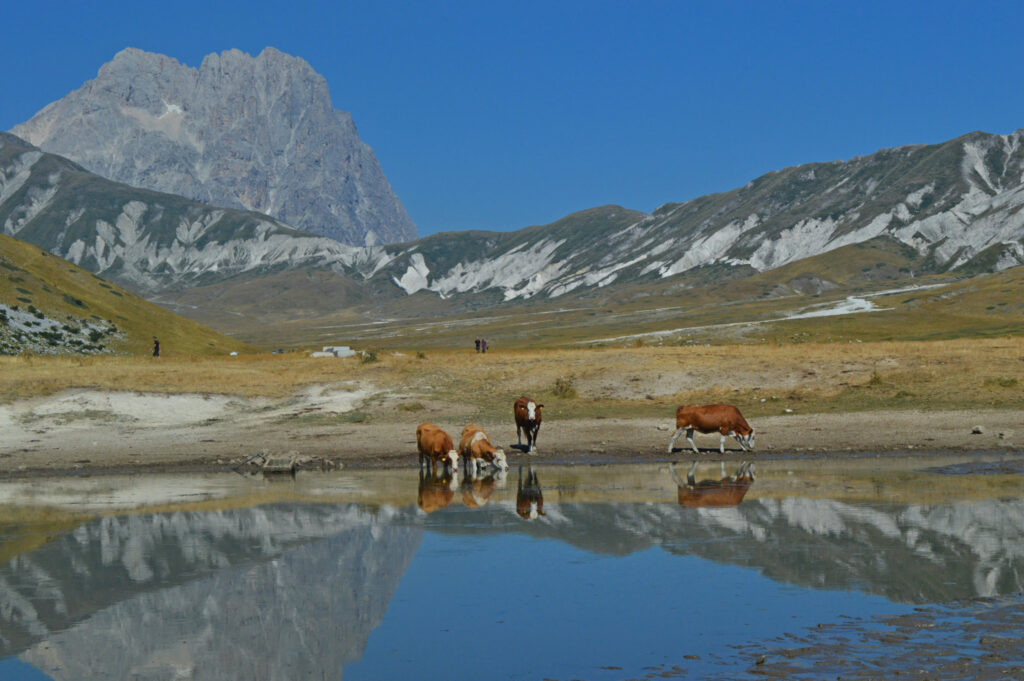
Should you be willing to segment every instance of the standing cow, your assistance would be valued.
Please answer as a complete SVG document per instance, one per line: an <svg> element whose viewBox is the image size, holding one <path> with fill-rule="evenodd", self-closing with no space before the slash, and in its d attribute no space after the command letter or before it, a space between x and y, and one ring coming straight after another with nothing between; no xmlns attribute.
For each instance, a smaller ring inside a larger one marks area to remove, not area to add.
<svg viewBox="0 0 1024 681"><path fill-rule="evenodd" d="M524 396L514 401L514 417L516 422L518 443L521 449L522 443L522 431L526 432L528 453L534 453L538 433L542 420L542 409L544 405L535 403L532 399Z"/></svg>
<svg viewBox="0 0 1024 681"><path fill-rule="evenodd" d="M420 465L422 470L425 464L427 469L436 473L436 469L439 463L445 469L449 467L453 473L458 473L459 456L454 447L452 439L447 433L437 426L428 422L424 422L418 426L416 431Z"/></svg>
<svg viewBox="0 0 1024 681"><path fill-rule="evenodd" d="M728 435L732 435L740 445L742 450L754 450L754 431L735 406L722 404L695 406L681 406L677 409L676 422L677 429L673 435L668 446L668 452L672 453L676 441L684 431L693 451L700 453L693 440L694 430L707 434L716 432L720 433L720 452L725 453L725 440Z"/></svg>

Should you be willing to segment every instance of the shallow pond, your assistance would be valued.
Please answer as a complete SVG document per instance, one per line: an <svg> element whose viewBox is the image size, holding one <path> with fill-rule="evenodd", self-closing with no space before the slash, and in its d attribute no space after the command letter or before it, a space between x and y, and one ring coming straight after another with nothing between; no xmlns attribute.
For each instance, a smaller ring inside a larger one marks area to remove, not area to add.
<svg viewBox="0 0 1024 681"><path fill-rule="evenodd" d="M999 679L1024 664L1008 637L1019 636L1024 580L1024 488L1020 457L865 458L841 461L759 461L755 480L738 504L694 507L683 466L675 479L665 465L553 467L539 464L498 481L422 481L415 471L311 473L281 479L242 475L95 477L0 481L0 679L445 679L823 678L914 677L915 668L944 679L942 665L970 662L975 673L986 655ZM695 482L710 480L704 501L715 504L721 467L708 461L695 471Z"/></svg>

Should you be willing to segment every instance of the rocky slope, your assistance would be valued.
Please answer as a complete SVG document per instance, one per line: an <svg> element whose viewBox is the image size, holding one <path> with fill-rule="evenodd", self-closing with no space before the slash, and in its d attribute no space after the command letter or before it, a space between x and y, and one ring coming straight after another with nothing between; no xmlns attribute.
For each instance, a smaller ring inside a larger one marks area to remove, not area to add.
<svg viewBox="0 0 1024 681"><path fill-rule="evenodd" d="M178 353L200 355L246 349L245 345L149 302L29 243L0 234L0 355L33 354L66 354L141 353L150 350L153 334L173 345Z"/></svg>
<svg viewBox="0 0 1024 681"><path fill-rule="evenodd" d="M385 177L371 148L361 141L349 113L333 109L327 84L305 61L268 47L255 58L235 49L207 56L198 70L168 57L130 48L122 51L100 69L97 76L11 131L44 150L71 159L103 177L134 186L170 193L216 206L244 209L270 215L295 227L351 244L397 242L415 238L416 230Z"/></svg>
<svg viewBox="0 0 1024 681"><path fill-rule="evenodd" d="M911 248L927 271L998 271L1024 263L1024 130L1008 135L973 133L939 145L899 147L843 162L807 164L769 173L729 192L662 206L648 216L612 206L577 213L546 227L471 239L462 235L434 235L398 251L385 270L407 294L426 289L443 296L494 289L506 300L558 295L623 282L668 280L681 274L718 280L772 269L851 244L887 237L891 243Z"/></svg>
<svg viewBox="0 0 1024 681"><path fill-rule="evenodd" d="M318 264L354 263L365 253L372 253L374 249L358 249L293 229L260 213L216 208L177 196L136 188L106 180L64 158L43 152L11 134L0 133L0 229L3 233L34 244L115 282L144 294L224 278L250 270Z"/></svg>
<svg viewBox="0 0 1024 681"><path fill-rule="evenodd" d="M62 158L42 153L12 136L0 137L0 222L5 230L149 296L206 286L186 304L203 306L205 300L258 299L296 309L296 300L275 294L299 284L280 274L317 272L315 288L302 281L300 288L333 293L304 296L303 316L317 316L349 305L373 311L390 302L389 314L414 316L437 311L423 303L422 292L464 307L481 308L512 301L550 299L624 286L683 288L765 272L866 241L900 254L896 279L926 272L997 272L1024 262L1024 131L1006 135L973 133L942 144L891 149L843 162L809 164L772 172L730 192L662 206L649 215L612 205L581 211L551 224L504 233L470 232L436 234L410 243L355 248L299 232L259 214L217 209L104 181ZM803 286L813 293L835 285L819 276Z"/></svg>

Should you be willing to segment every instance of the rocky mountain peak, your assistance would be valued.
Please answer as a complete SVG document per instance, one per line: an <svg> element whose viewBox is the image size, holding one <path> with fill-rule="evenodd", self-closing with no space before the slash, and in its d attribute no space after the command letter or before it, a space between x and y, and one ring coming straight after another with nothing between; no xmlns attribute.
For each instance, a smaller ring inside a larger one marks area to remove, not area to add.
<svg viewBox="0 0 1024 681"><path fill-rule="evenodd" d="M372 150L360 140L350 114L333 108L326 80L305 61L268 46L256 58L236 49L206 56L198 70L167 56L127 47L102 67L96 77L11 131L46 151L64 156L103 176L130 185L176 194L213 205L259 211L296 227L347 243L394 242L415 238L416 230L385 177Z"/></svg>

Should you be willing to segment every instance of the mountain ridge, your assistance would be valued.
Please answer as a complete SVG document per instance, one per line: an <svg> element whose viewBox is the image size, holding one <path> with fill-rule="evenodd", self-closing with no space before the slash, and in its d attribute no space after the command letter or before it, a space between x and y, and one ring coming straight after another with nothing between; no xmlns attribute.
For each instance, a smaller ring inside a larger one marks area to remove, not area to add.
<svg viewBox="0 0 1024 681"><path fill-rule="evenodd" d="M96 174L119 182L178 195L215 206L250 210L267 214L296 227L346 243L358 245L407 240L416 236L415 228L381 170L372 149L360 139L350 113L333 108L326 80L305 61L268 46L254 58L237 49L207 55L197 70L170 57L126 47L100 68L96 77L12 129L12 133L49 152L70 158Z"/></svg>

